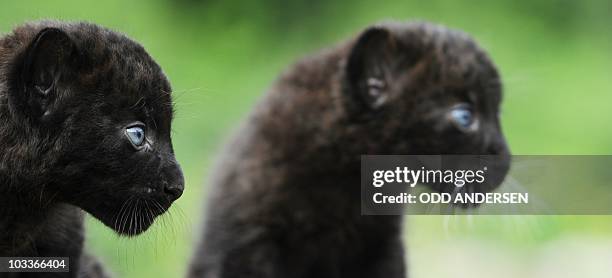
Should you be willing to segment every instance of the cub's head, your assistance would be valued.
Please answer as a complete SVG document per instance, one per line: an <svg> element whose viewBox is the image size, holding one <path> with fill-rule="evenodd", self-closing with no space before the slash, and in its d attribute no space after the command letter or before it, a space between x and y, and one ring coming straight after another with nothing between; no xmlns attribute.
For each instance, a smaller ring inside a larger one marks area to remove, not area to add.
<svg viewBox="0 0 612 278"><path fill-rule="evenodd" d="M19 27L12 36L23 43L11 65L9 106L14 119L22 128L33 159L32 163L38 167L37 179L41 179L45 190L40 194L52 202L66 202L80 207L120 234L135 235L145 231L159 214L164 213L183 192L184 184L183 175L174 155L171 138L171 124L173 113L170 84L158 65L139 44L122 35L92 24L76 23L43 22Z"/></svg>
<svg viewBox="0 0 612 278"><path fill-rule="evenodd" d="M496 68L488 56L468 35L439 26L425 23L392 23L372 27L364 31L351 47L344 69L343 94L347 113L356 126L363 128L369 151L376 154L410 154L427 155L450 154L490 155L496 175L487 188L464 188L464 190L489 190L499 185L508 171L510 159L509 152L500 124L500 103L502 99L502 91L500 77ZM454 189L450 187L441 189L447 191Z"/></svg>

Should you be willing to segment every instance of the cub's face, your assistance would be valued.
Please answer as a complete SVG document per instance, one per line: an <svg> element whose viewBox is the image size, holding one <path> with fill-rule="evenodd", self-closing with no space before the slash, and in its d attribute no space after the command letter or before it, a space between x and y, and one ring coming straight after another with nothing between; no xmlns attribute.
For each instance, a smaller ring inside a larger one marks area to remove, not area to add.
<svg viewBox="0 0 612 278"><path fill-rule="evenodd" d="M348 110L367 128L382 148L376 151L383 154L440 154L487 155L495 174L488 185L480 188L466 187L462 190L487 191L499 186L509 169L510 156L500 124L501 82L497 70L486 54L467 35L429 24L392 24L366 30L357 40L347 61L345 91L351 94ZM453 187L439 188L443 191L453 191Z"/></svg>
<svg viewBox="0 0 612 278"><path fill-rule="evenodd" d="M175 200L181 196L184 186L183 175L174 155L171 138L172 105L170 85L159 67L141 46L120 35L93 25L79 24L40 30L24 53L20 73L22 95L13 97L12 101L16 111L21 111L26 123L42 137L47 137L48 150L40 157L49 161L47 192L57 200L73 204L84 209L120 234L135 235L145 231L153 222L155 218L165 212Z"/></svg>

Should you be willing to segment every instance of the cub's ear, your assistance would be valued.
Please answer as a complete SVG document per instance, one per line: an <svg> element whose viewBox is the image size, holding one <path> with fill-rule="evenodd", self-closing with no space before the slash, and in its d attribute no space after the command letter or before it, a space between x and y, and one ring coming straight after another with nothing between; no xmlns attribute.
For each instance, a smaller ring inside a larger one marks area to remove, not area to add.
<svg viewBox="0 0 612 278"><path fill-rule="evenodd" d="M386 104L389 100L389 82L391 82L393 68L396 63L395 60L398 46L396 40L391 32L383 27L372 27L364 32L357 40L349 56L346 66L346 73L348 90L346 92L358 108L373 110L380 108Z"/></svg>
<svg viewBox="0 0 612 278"><path fill-rule="evenodd" d="M48 107L55 98L55 91L57 83L61 76L66 73L73 60L76 50L75 44L69 36L62 30L55 28L45 28L38 33L26 50L21 71L21 79L23 92L16 92L22 95L16 99L21 99L21 109L30 114L29 116L35 118L42 116L46 111Z"/></svg>

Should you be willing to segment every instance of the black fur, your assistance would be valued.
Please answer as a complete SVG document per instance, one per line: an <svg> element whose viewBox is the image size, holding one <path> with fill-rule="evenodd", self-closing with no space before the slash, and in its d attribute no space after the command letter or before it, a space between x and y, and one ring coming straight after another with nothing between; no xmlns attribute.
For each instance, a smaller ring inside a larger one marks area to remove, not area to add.
<svg viewBox="0 0 612 278"><path fill-rule="evenodd" d="M190 277L223 278L246 277L286 278L291 277L406 277L400 216L360 216L360 154L489 154L500 155L506 171L509 163L509 152L501 131L498 114L501 97L501 83L496 68L485 53L465 34L427 23L390 23L369 28L355 39L301 61L284 73L256 108L228 148L216 171L201 244L192 262ZM469 103L480 121L478 130L460 130L448 119L449 111L458 103Z"/></svg>
<svg viewBox="0 0 612 278"><path fill-rule="evenodd" d="M121 235L136 235L146 230L182 193L184 181L180 168L174 157L170 135L172 115L171 87L160 68L139 44L120 34L89 23L68 23L46 21L22 25L0 40L0 256L66 256L71 258L71 272L63 275L74 278L81 269L81 276L101 276L101 270L92 258L83 256L82 208ZM147 140L142 150L135 149L125 136L125 128L136 122L145 128ZM85 268L79 269L80 261Z"/></svg>

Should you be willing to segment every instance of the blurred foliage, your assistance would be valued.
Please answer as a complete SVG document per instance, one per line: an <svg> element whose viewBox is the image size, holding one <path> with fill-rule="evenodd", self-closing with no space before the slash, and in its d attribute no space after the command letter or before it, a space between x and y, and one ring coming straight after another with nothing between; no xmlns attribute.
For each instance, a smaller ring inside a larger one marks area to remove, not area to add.
<svg viewBox="0 0 612 278"><path fill-rule="evenodd" d="M384 20L426 20L441 23L470 33L487 49L500 68L505 86L505 98L503 106L503 126L513 152L519 154L612 154L612 143L610 66L612 61L612 2L559 0L526 1L504 0L365 1L282 0L250 1L191 0L169 1L156 0L112 1L33 1L3 2L0 11L0 32L8 32L15 26L25 21L44 18L91 21L120 31L142 43L163 67L173 84L178 112L173 128L175 148L186 175L187 190L177 205L143 236L131 239L118 237L94 219L88 219L88 244L93 251L103 257L112 270L123 277L177 277L184 272L197 236L205 198L206 179L215 154L231 131L283 68L302 56L354 35L370 24ZM429 244L467 239L513 247L520 255L570 233L584 237L610 237L612 226L608 217L475 216L471 217L409 216L406 232L411 250L426 250Z"/></svg>

